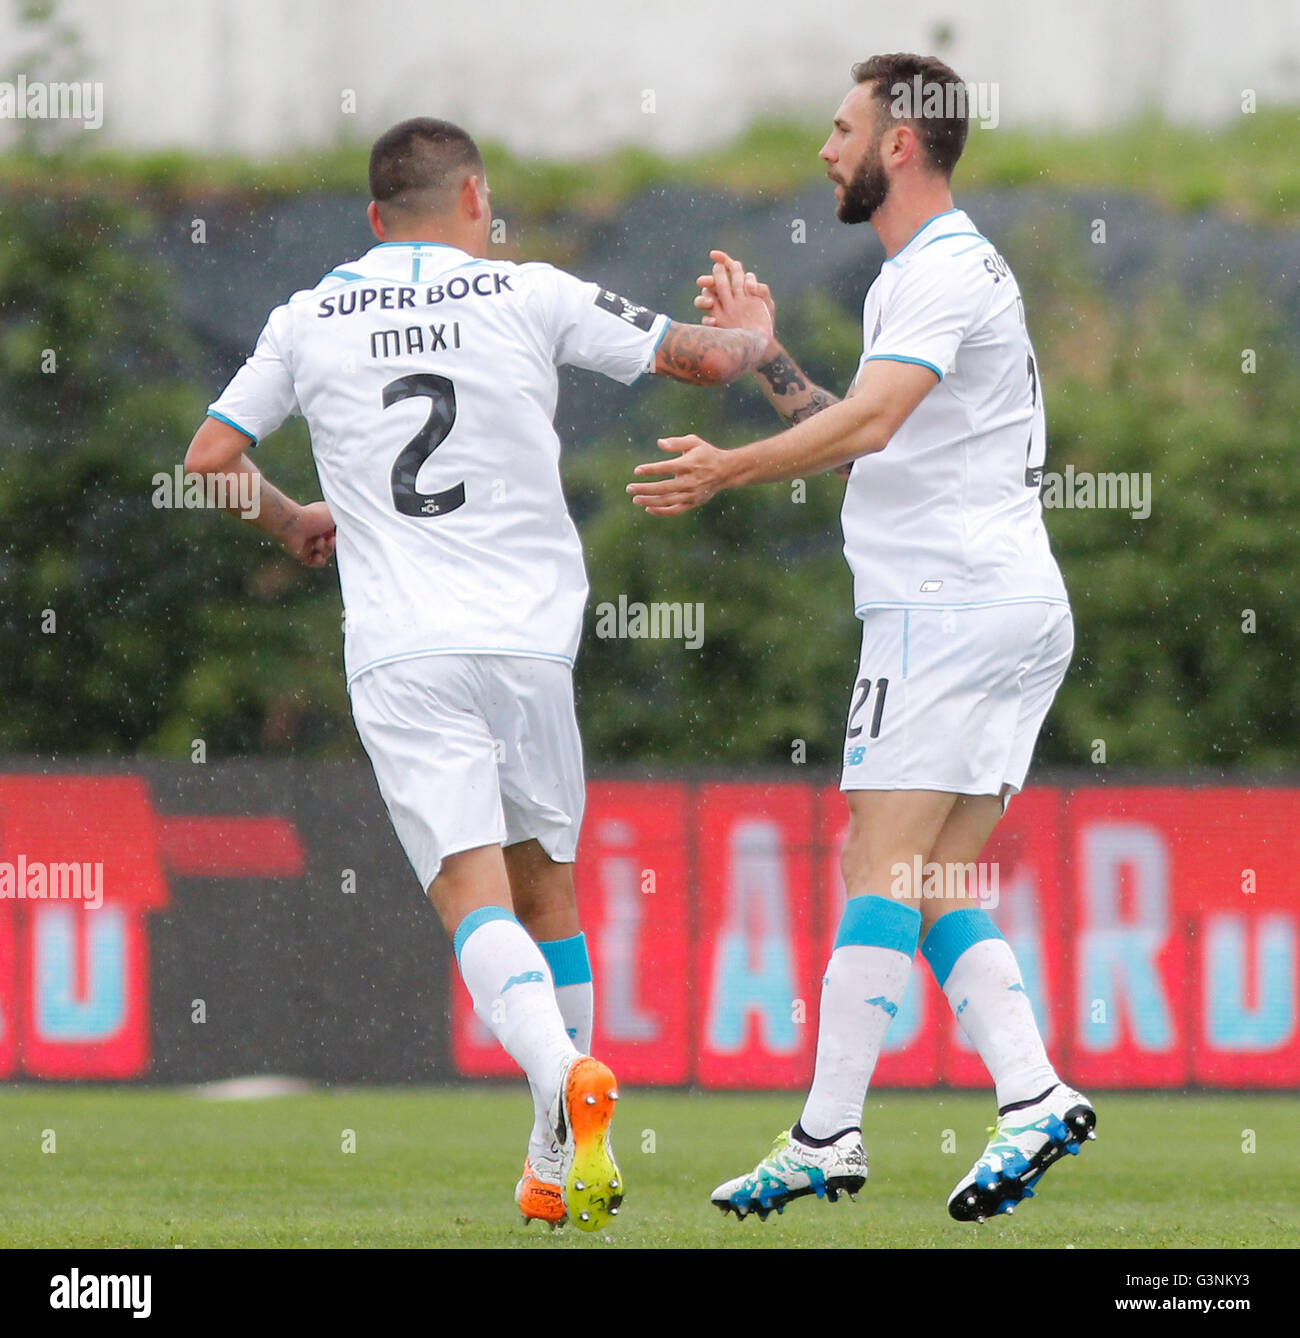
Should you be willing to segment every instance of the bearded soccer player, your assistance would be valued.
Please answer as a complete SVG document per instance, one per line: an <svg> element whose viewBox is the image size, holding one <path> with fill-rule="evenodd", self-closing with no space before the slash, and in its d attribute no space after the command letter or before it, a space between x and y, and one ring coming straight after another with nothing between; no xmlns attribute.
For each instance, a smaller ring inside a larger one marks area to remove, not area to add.
<svg viewBox="0 0 1300 1338"><path fill-rule="evenodd" d="M1092 1136L1096 1118L1089 1101L1060 1080L1045 1051L1012 951L985 910L970 906L959 878L943 900L896 894L896 867L970 869L1026 774L1036 737L1071 658L1074 637L1067 595L1044 529L1039 487L1046 446L1042 394L1018 286L1006 263L951 197L949 179L966 141L965 89L955 72L937 60L899 53L860 63L822 151L843 223L872 223L888 257L864 300L864 355L843 401L811 382L775 340L757 371L767 397L791 427L775 437L723 452L693 435L660 442L676 459L638 467L630 493L654 515L678 515L726 489L850 467L841 521L862 635L861 661L849 711L842 778L851 820L842 862L848 897L823 983L814 1081L799 1119L756 1170L719 1186L712 1199L725 1212L766 1214L803 1195L857 1194L868 1174L860 1124L866 1093L889 1021L897 1012L918 946L996 1084L997 1127L983 1155L950 1195L949 1212L963 1222L1012 1211L1053 1163ZM767 288L723 253L714 253L734 282L771 301ZM722 326L716 265L697 301ZM919 87L922 106L906 101Z"/></svg>
<svg viewBox="0 0 1300 1338"><path fill-rule="evenodd" d="M558 365L577 365L629 384L647 370L698 384L728 382L755 368L773 334L767 306L719 265L715 290L728 329L682 325L548 265L489 260L491 213L483 161L471 137L450 123L424 118L401 123L376 141L371 156L369 221L379 244L272 311L252 356L214 403L188 450L186 468L208 474L257 474L260 526L307 566L324 566L336 547L345 616L345 662L353 715L396 831L450 938L477 1015L524 1070L532 1090L536 1116L517 1199L525 1217L597 1230L616 1213L624 1195L608 1138L617 1090L610 1069L590 1056L593 1003L590 962L578 919L572 873L585 796L571 675L588 590L580 542L563 500L554 427ZM297 410L307 421L324 501L302 507L261 478L246 452Z"/></svg>

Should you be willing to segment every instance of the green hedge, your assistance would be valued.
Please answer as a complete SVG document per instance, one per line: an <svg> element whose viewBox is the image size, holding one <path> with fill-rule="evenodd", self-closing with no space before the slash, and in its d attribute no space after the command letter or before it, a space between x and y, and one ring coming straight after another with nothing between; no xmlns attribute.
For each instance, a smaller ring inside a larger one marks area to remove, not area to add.
<svg viewBox="0 0 1300 1338"><path fill-rule="evenodd" d="M149 221L134 206L91 196L0 213L0 418L7 446L0 484L0 749L41 755L150 752L183 757L202 738L210 756L256 751L325 755L356 750L342 682L336 577L304 570L225 517L152 508L153 474L176 465L209 397L167 283L137 255ZM1290 591L1300 564L1300 484L1294 462L1300 367L1263 291L1245 285L1195 297L1148 287L1108 297L1083 278L1066 242L1040 227L1031 239L1012 230L1002 246L1021 278L1047 394L1050 467L1151 473L1154 509L1145 521L1117 512L1053 510L1047 520L1075 603L1079 650L1039 753L1044 761L1087 765L1102 739L1109 763L1133 766L1295 765L1300 645ZM630 506L622 486L659 434L693 430L729 445L775 426L752 385L719 394L660 384L597 449L569 454L566 479L587 547L595 604L626 599L704 604L704 643L600 639L593 610L577 673L589 762L788 763L802 739L810 764L836 759L858 642L838 532L839 481L812 479L801 502L786 484L726 496L686 519L652 519ZM781 304L780 333L818 379L839 387L857 362L857 322L822 294ZM273 437L261 460L273 479L304 499L316 494L308 445L301 425ZM1242 349L1254 349L1258 370L1242 372Z"/></svg>

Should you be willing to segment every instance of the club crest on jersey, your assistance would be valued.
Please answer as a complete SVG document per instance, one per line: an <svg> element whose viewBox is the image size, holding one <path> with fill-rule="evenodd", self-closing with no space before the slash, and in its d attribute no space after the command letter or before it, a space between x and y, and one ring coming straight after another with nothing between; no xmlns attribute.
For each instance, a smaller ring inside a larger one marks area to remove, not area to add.
<svg viewBox="0 0 1300 1338"><path fill-rule="evenodd" d="M637 328L649 332L656 316L650 309L631 302L612 291L600 289L595 299L595 305L609 312Z"/></svg>

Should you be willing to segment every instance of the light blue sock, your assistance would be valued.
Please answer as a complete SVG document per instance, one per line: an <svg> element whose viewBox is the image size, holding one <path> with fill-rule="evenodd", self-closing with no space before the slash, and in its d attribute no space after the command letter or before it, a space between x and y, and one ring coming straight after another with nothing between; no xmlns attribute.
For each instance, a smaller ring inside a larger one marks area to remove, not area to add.
<svg viewBox="0 0 1300 1338"><path fill-rule="evenodd" d="M542 942L538 945L552 972L557 1000L571 1039L580 1053L589 1053L591 1048L594 1007L592 973L585 934L581 932L571 938Z"/></svg>

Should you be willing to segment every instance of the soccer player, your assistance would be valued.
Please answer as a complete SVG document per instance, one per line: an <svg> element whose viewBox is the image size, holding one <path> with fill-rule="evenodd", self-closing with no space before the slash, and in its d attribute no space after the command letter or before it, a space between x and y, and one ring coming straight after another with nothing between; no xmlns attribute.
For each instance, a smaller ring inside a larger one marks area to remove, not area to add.
<svg viewBox="0 0 1300 1338"><path fill-rule="evenodd" d="M847 795L851 823L842 861L848 897L824 979L814 1081L799 1119L753 1172L719 1186L712 1200L725 1211L763 1216L799 1195L857 1193L868 1175L860 1125L865 1096L887 1027L898 1008L918 945L994 1081L999 1112L994 1138L948 1199L953 1218L977 1221L1014 1208L1052 1164L1092 1134L1096 1115L1086 1099L1060 1080L1044 1048L1012 951L987 913L964 898L964 879L953 878L943 899L896 895L895 870L935 864L957 871L973 866L1008 802L1023 784L1037 734L1073 653L1072 613L1043 525L1039 487L1046 446L1042 392L1018 287L1004 259L951 199L950 180L968 130L962 81L939 60L898 53L860 63L822 151L843 223L872 223L888 257L864 300L864 354L844 401L812 383L775 340L757 370L767 397L791 427L776 436L724 452L693 435L661 441L674 460L639 466L629 492L654 515L678 515L726 489L851 466L841 519L862 636L861 660L849 710L841 787ZM731 280L770 300L770 292L730 257L715 252ZM716 265L696 301L722 326ZM919 88L929 100L909 107L908 93Z"/></svg>
<svg viewBox="0 0 1300 1338"><path fill-rule="evenodd" d="M261 508L254 522L306 565L322 567L336 549L345 616L345 663L353 714L396 832L449 937L476 1013L529 1077L536 1117L517 1199L525 1216L595 1231L617 1212L623 1193L607 1136L618 1090L608 1068L590 1056L593 984L571 876L585 796L571 672L588 591L580 542L562 496L554 419L558 365L580 366L628 384L647 370L701 385L730 382L756 366L773 333L767 306L720 266L715 293L729 329L680 324L545 264L489 260L492 218L483 161L471 137L450 123L420 118L395 126L376 142L371 153L369 221L379 244L272 311L252 356L211 406L186 455L187 470L255 478ZM246 453L296 410L307 419L324 501L300 506L264 480Z"/></svg>

